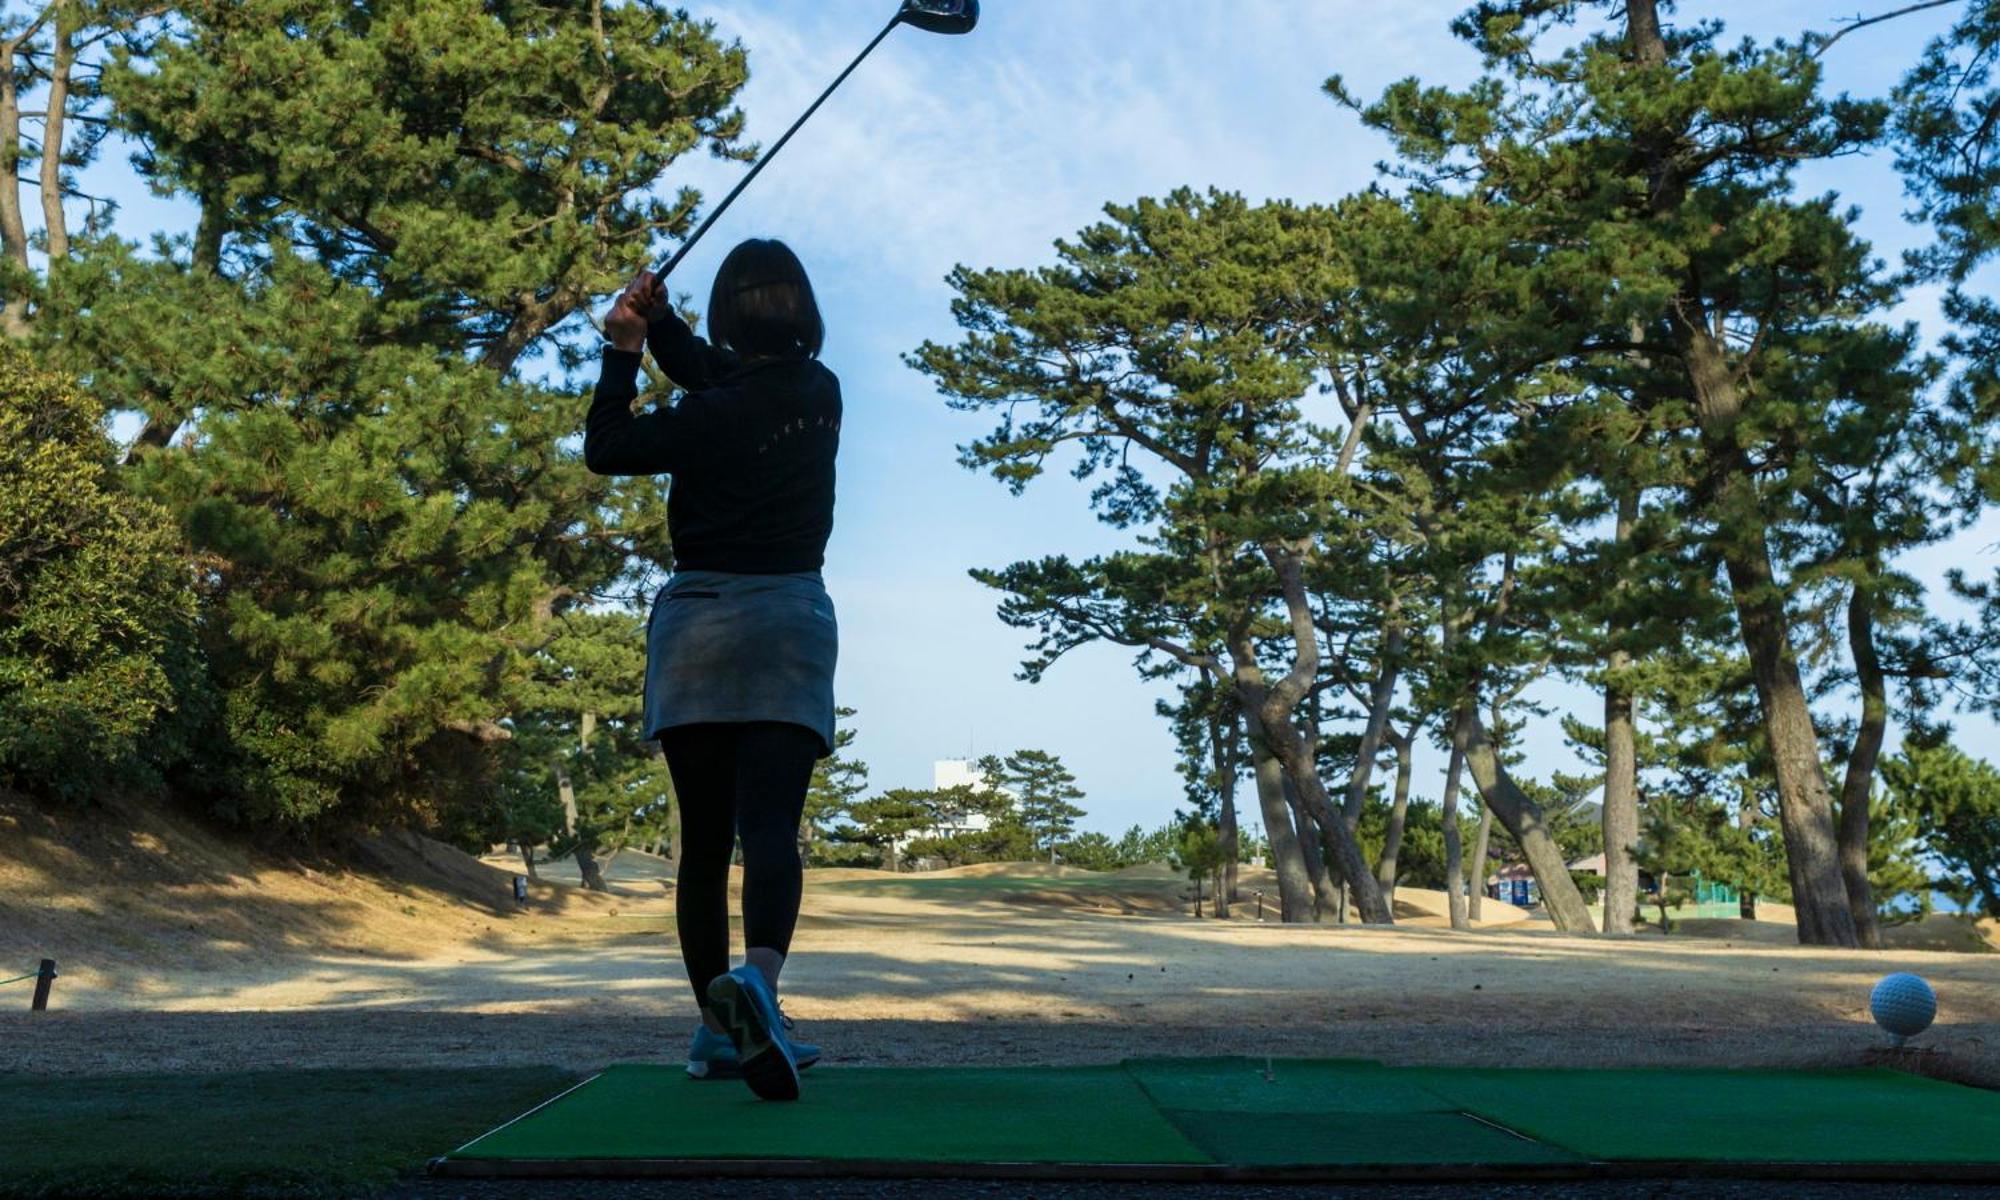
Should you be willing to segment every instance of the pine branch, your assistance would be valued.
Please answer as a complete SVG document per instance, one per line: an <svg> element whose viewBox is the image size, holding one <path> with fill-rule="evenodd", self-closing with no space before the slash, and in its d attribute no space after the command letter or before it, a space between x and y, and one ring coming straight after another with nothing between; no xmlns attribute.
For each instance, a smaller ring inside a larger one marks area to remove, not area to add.
<svg viewBox="0 0 2000 1200"><path fill-rule="evenodd" d="M1960 2L1960 0L1924 0L1900 9L1866 18L1857 15L1837 32L1820 40L1813 53L1813 58L1820 58L1829 49L1848 34L1870 26L1883 23L1911 14ZM1819 35L1808 34L1808 38L1817 40Z"/></svg>

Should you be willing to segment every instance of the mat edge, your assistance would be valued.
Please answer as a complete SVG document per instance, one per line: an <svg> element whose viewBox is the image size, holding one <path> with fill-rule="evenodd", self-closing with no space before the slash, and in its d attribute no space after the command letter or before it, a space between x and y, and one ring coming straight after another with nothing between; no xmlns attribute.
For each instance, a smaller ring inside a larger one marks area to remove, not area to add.
<svg viewBox="0 0 2000 1200"><path fill-rule="evenodd" d="M1127 1182L1231 1182L1254 1183L1405 1181L1462 1182L1495 1180L1556 1181L1595 1179L1730 1179L1829 1182L1895 1182L2000 1183L2000 1164L1734 1162L1645 1160L1535 1164L1405 1164L1256 1167L1221 1164L938 1163L891 1160L734 1159L456 1159L445 1155L426 1164L426 1174L442 1178L812 1178L1060 1180Z"/></svg>

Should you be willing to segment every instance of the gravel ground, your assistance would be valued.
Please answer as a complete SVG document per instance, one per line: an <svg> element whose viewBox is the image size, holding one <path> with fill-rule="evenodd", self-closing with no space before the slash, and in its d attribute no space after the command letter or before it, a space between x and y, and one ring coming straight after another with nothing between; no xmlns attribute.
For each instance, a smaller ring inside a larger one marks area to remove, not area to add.
<svg viewBox="0 0 2000 1200"><path fill-rule="evenodd" d="M1016 1065L1105 1063L1159 1054L1374 1058L1395 1065L1843 1066L1885 1065L1958 1082L2000 1085L2000 1023L1963 1024L1928 1036L1926 1050L1888 1051L1872 1027L1836 1022L1773 1023L1743 1027L1708 1023L1607 1028L1572 1020L1523 1019L1511 1024L1359 1016L1323 1024L1275 1024L1266 1015L1223 1022L1082 1019L801 1021L799 1036L824 1046L826 1064L890 1066L957 1064ZM446 1067L552 1065L582 1073L616 1062L672 1062L684 1053L689 1022L655 1013L578 1011L478 1013L324 1009L301 1011L0 1013L0 1069L50 1075L427 1065Z"/></svg>

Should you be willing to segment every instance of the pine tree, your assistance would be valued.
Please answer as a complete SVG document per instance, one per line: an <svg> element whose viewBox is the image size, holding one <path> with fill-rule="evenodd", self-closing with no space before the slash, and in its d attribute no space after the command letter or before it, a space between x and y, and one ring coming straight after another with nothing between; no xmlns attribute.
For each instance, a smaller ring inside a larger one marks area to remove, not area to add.
<svg viewBox="0 0 2000 1200"><path fill-rule="evenodd" d="M1900 804L1914 814L1925 850L1947 871L1938 886L1961 897L1961 904L1976 899L1981 913L2000 917L2000 771L1987 761L1966 754L1951 743L1949 727L1929 727L1906 740L1899 753L1883 763L1883 780Z"/></svg>
<svg viewBox="0 0 2000 1200"><path fill-rule="evenodd" d="M1418 187L1447 195L1471 179L1471 195L1512 206L1537 249L1516 275L1525 309L1544 316L1539 332L1511 319L1499 327L1524 337L1516 361L1582 366L1609 354L1659 354L1680 368L1679 442L1686 447L1689 509L1728 584L1741 639L1751 664L1770 742L1803 942L1851 945L1858 940L1838 860L1831 799L1800 664L1779 544L1800 479L1810 477L1814 436L1846 405L1873 396L1853 389L1860 363L1884 361L1865 319L1895 298L1831 199L1797 201L1789 194L1796 164L1865 148L1882 136L1885 106L1821 96L1817 59L1801 43L1719 49L1714 26L1664 31L1657 0L1612 4L1496 0L1476 6L1457 25L1501 75L1463 93L1399 83L1364 115L1395 138ZM1536 44L1544 29L1598 8L1616 21L1567 49L1544 54Z"/></svg>
<svg viewBox="0 0 2000 1200"><path fill-rule="evenodd" d="M1041 472L1050 452L1073 442L1082 450L1078 476L1105 475L1092 500L1103 519L1119 527L1148 526L1147 551L1076 563L1057 557L972 574L1007 594L1002 619L1043 634L1022 677L1032 679L1073 646L1098 639L1140 648L1142 667L1162 655L1235 689L1242 704L1287 921L1312 918L1303 862L1282 787L1289 782L1355 891L1365 920L1387 923L1391 914L1317 772L1316 730L1302 731L1295 718L1321 673L1307 577L1331 503L1321 442L1304 423L1297 404L1314 377L1312 307L1329 269L1324 221L1290 205L1249 206L1238 196L1179 191L1164 199L1106 207L1109 219L1058 245L1060 265L1036 271L958 269L951 277L965 339L954 347L927 343L910 358L958 408L1005 412L994 433L968 447L961 460L1020 490ZM1136 450L1171 474L1164 489L1122 457ZM1017 426L1017 404L1035 414Z"/></svg>
<svg viewBox="0 0 2000 1200"><path fill-rule="evenodd" d="M1242 842L1235 796L1238 778L1248 756L1244 749L1241 716L1233 691L1218 687L1212 679L1197 673L1182 686L1180 703L1156 702L1155 713L1169 720L1178 748L1177 768L1183 780L1185 794L1195 810L1216 820L1224 860L1222 887L1215 900L1218 917L1228 917L1230 905L1235 901Z"/></svg>
<svg viewBox="0 0 2000 1200"><path fill-rule="evenodd" d="M1056 860L1059 844L1070 836L1077 819L1085 815L1085 810L1071 802L1085 798L1083 791L1075 786L1075 778L1063 765L1060 758L1038 749L1021 749L1005 757L999 776L999 787L1012 795L1012 817L1027 829L1033 851L1047 854L1052 865Z"/></svg>
<svg viewBox="0 0 2000 1200"><path fill-rule="evenodd" d="M834 753L816 762L808 789L801 827L801 853L805 861L813 865L845 865L846 856L836 851L838 843L829 843L826 834L865 790L869 768L866 763L849 756L846 751L858 735L858 731L849 726L836 728ZM856 710L846 706L836 708L836 721L846 722L856 715Z"/></svg>
<svg viewBox="0 0 2000 1200"><path fill-rule="evenodd" d="M913 836L936 828L940 820L939 802L936 793L922 789L891 789L876 796L852 802L847 809L849 820L832 830L831 837L837 842L870 848L875 853L877 865L885 869L898 870L902 865L896 848Z"/></svg>
<svg viewBox="0 0 2000 1200"><path fill-rule="evenodd" d="M608 483L585 472L572 444L584 405L574 386L526 381L513 369L548 348L559 367L580 362L593 338L583 310L690 225L695 195L648 195L675 158L696 148L739 157L744 54L701 23L651 2L607 6L581 0L536 4L210 0L181 6L155 37L119 46L97 92L115 122L144 147L136 163L146 184L200 205L197 233L148 257L100 227L70 238L38 290L32 333L39 350L80 373L104 408L146 418L125 482L172 511L212 581L200 622L202 667L222 702L200 736L199 793L225 812L295 825L336 817L430 820L490 782L516 718L534 708L541 660L568 621L609 600L636 611L651 573L668 565L663 492L654 482Z"/></svg>

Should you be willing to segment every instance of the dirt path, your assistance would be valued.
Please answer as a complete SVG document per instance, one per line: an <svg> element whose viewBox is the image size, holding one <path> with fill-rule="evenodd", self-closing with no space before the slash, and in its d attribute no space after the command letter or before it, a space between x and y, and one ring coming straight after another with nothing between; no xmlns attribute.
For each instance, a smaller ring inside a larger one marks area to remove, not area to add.
<svg viewBox="0 0 2000 1200"><path fill-rule="evenodd" d="M1309 927L1071 911L975 881L936 889L835 878L813 882L787 978L787 1009L834 1063L1079 1062L1161 1053L1362 1056L1397 1062L1628 1064L1822 1064L1870 1061L1884 1041L1864 1012L1869 985L1887 970L1916 970L1938 987L1943 1009L1915 1069L2000 1083L2000 973L1992 956L1925 952L1839 953L1765 944L1765 939L1571 938L1521 925L1467 934L1420 928ZM0 1015L0 1068L33 1071L218 1070L263 1066L553 1063L583 1069L625 1059L671 1059L682 1050L692 1011L675 953L666 896L637 891L588 914L504 922L433 954L324 953L193 970L82 970L58 984L59 1012Z"/></svg>
<svg viewBox="0 0 2000 1200"><path fill-rule="evenodd" d="M1936 984L1943 1007L1915 1068L2000 1083L2000 957L1915 948L1862 954L1799 949L1781 922L1710 922L1702 937L1560 937L1518 910L1488 903L1489 925L1468 934L1446 930L1441 893L1399 892L1395 929L1256 922L1252 895L1269 873L1246 872L1235 921L1195 920L1184 914L1184 882L1158 866L1105 874L1015 863L910 877L863 871L813 871L786 984L788 1010L836 1063L1081 1062L1163 1053L1364 1056L1399 1062L1634 1064L1861 1062L1883 1044L1864 1012L1869 985L1889 970L1915 970ZM53 956L62 965L52 1013L29 1015L25 988L0 991L0 1071L228 1070L264 1066L552 1063L576 1069L681 1054L694 1015L675 949L666 864L635 855L613 863L615 895L591 895L544 880L519 912L509 898L515 859L478 860L408 834L374 839L326 862L273 858L184 816L144 807L94 820L56 816L0 793L0 968ZM1983 944L1968 926L1961 936L1911 945Z"/></svg>

